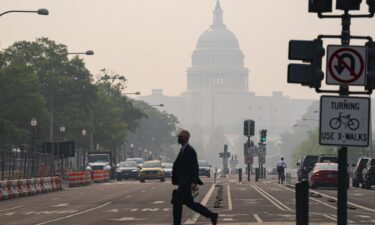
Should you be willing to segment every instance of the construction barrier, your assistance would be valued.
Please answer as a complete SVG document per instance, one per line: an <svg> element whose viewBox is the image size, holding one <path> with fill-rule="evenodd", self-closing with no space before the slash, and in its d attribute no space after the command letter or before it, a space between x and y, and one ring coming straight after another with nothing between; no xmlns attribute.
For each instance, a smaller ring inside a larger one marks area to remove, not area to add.
<svg viewBox="0 0 375 225"><path fill-rule="evenodd" d="M62 190L61 180L60 177L46 177L44 178L26 179L14 180L0 181L0 200L4 200L13 198L20 197L28 196L40 193L46 193L48 192Z"/></svg>
<svg viewBox="0 0 375 225"><path fill-rule="evenodd" d="M69 187L76 187L83 186L91 184L92 180L91 174L89 171L85 171L83 172L72 172L68 173L68 177L67 179L69 182Z"/></svg>
<svg viewBox="0 0 375 225"><path fill-rule="evenodd" d="M95 170L92 172L93 182L98 183L104 182L104 175L103 170Z"/></svg>

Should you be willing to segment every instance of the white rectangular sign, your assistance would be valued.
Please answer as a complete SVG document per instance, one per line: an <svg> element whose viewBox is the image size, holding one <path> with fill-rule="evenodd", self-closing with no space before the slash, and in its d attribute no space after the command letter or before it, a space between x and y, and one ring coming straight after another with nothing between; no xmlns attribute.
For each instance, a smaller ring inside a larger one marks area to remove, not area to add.
<svg viewBox="0 0 375 225"><path fill-rule="evenodd" d="M320 100L320 124L319 143L322 145L349 146L367 147L369 143L370 99L362 97L350 97L328 96L322 96Z"/></svg>

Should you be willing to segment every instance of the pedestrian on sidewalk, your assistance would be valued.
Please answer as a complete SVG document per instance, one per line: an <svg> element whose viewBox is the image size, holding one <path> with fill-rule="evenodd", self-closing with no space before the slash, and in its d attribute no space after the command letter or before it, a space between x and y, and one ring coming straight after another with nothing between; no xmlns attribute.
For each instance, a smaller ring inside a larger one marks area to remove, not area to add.
<svg viewBox="0 0 375 225"><path fill-rule="evenodd" d="M197 155L194 149L188 142L190 137L190 133L186 130L181 130L177 136L178 138L178 143L182 146L178 155L173 165L172 176L172 185L178 185L177 189L173 191L172 195L173 213L173 225L181 225L182 209L182 205L184 204L191 209L197 212L210 219L213 225L217 225L218 214L211 211L200 203L194 202L192 194L197 188L197 185L203 185L203 184L199 177L199 169Z"/></svg>

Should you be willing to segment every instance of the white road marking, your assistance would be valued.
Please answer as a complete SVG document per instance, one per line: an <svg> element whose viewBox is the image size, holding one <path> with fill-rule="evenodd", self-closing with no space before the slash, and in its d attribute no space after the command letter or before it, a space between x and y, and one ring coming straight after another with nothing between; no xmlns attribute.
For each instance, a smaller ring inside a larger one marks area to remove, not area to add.
<svg viewBox="0 0 375 225"><path fill-rule="evenodd" d="M155 204L162 204L166 202L163 201L155 201L151 203Z"/></svg>
<svg viewBox="0 0 375 225"><path fill-rule="evenodd" d="M132 196L133 195L129 195L125 198L131 198Z"/></svg>
<svg viewBox="0 0 375 225"><path fill-rule="evenodd" d="M112 212L116 213L120 211L117 209L110 209L112 210L108 210L104 212Z"/></svg>
<svg viewBox="0 0 375 225"><path fill-rule="evenodd" d="M61 198L52 198L52 200L59 200Z"/></svg>
<svg viewBox="0 0 375 225"><path fill-rule="evenodd" d="M134 217L121 217L123 218L115 219L109 219L112 221L128 221L141 220Z"/></svg>
<svg viewBox="0 0 375 225"><path fill-rule="evenodd" d="M253 214L254 217L258 223L263 223L263 221L257 214Z"/></svg>
<svg viewBox="0 0 375 225"><path fill-rule="evenodd" d="M206 206L206 205L214 190L215 184L212 184L211 187L201 202L202 205L205 206ZM200 214L194 214L196 215L192 218L187 219L184 224L195 224L195 223L199 217Z"/></svg>
<svg viewBox="0 0 375 225"><path fill-rule="evenodd" d="M233 218L223 218L223 221L233 221Z"/></svg>
<svg viewBox="0 0 375 225"><path fill-rule="evenodd" d="M4 209L0 209L0 212L6 211L19 208L23 207L23 205L19 205L21 206L18 206L10 208Z"/></svg>
<svg viewBox="0 0 375 225"><path fill-rule="evenodd" d="M228 210L232 210L233 209L231 195L230 191L230 187L231 186L227 185L227 191L228 205Z"/></svg>
<svg viewBox="0 0 375 225"><path fill-rule="evenodd" d="M145 208L140 211L145 212L149 212L147 211L151 212L154 212L159 210L159 208Z"/></svg>
<svg viewBox="0 0 375 225"><path fill-rule="evenodd" d="M107 203L100 205L96 207L92 208L79 212L73 214L58 218L51 220L36 224L34 225L42 225L50 223L57 221L58 221L69 218L79 215L95 210L106 206L110 204L111 204L111 202L107 202Z"/></svg>
<svg viewBox="0 0 375 225"><path fill-rule="evenodd" d="M371 216L365 215L358 215L358 217L365 218L371 218Z"/></svg>
<svg viewBox="0 0 375 225"><path fill-rule="evenodd" d="M1 215L2 216L10 216L15 214L17 212L10 212L6 213Z"/></svg>
<svg viewBox="0 0 375 225"><path fill-rule="evenodd" d="M323 214L323 216L334 221L337 221L336 218L333 217L326 214Z"/></svg>
<svg viewBox="0 0 375 225"><path fill-rule="evenodd" d="M268 193L257 186L256 185L252 185L250 186L254 189L269 201L274 205L281 210L286 211L293 211L293 210L284 204L282 203L274 197Z"/></svg>
<svg viewBox="0 0 375 225"><path fill-rule="evenodd" d="M62 204L52 205L50 206L52 207L64 207L69 205L69 203L60 203Z"/></svg>

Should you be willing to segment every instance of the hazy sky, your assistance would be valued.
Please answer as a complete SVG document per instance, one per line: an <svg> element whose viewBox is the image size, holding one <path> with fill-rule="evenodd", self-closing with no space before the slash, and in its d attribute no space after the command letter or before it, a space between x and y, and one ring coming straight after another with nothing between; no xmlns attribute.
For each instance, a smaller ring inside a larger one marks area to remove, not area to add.
<svg viewBox="0 0 375 225"><path fill-rule="evenodd" d="M20 40L34 40L38 37L47 37L68 46L69 51L83 51L90 49L95 50L95 56L85 56L86 65L95 76L103 67L125 76L129 79L127 91L140 91L145 95L150 94L152 88L162 88L167 95L178 95L186 90L186 69L191 66L191 57L199 36L212 24L212 13L216 0L51 0L1 0L0 11L15 10L32 10L46 7L50 12L50 16L39 16L35 14L27 14L13 13L2 16L0 20L0 44L1 50ZM287 84L288 44L289 39L313 39L319 34L340 34L341 21L336 19L318 19L316 15L307 12L308 0L220 0L224 11L224 22L231 31L235 33L245 57L245 65L250 71L249 81L250 89L258 95L271 95L272 91L282 91L293 98L315 98L319 96L311 89L297 85ZM352 23L352 35L375 35L375 19L354 19ZM363 11L367 11L367 5L362 3ZM329 39L325 44L338 43Z"/></svg>

